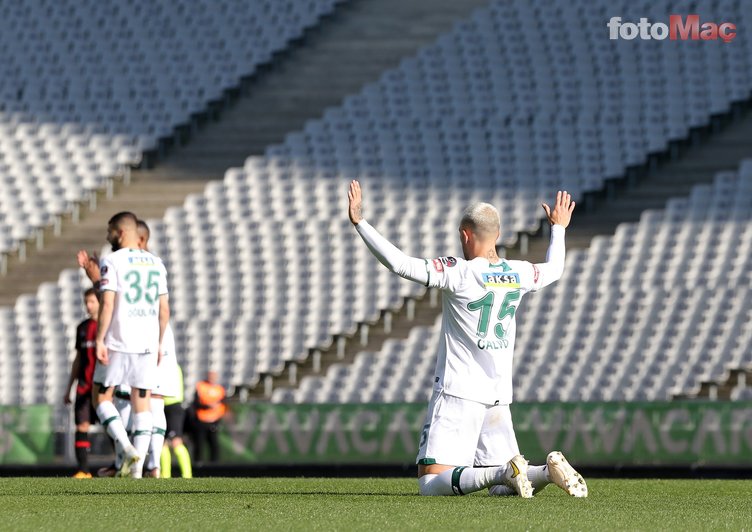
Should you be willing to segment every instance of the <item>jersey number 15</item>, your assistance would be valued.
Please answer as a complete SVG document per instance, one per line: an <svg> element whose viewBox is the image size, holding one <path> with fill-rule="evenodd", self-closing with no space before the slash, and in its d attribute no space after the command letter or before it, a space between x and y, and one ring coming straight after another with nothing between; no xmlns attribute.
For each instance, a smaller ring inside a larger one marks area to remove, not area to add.
<svg viewBox="0 0 752 532"><path fill-rule="evenodd" d="M494 303L495 293L489 290L481 299L470 302L467 306L468 310L473 311L481 310L477 328L477 335L482 338L485 338L488 332L491 312ZM512 304L520 298L520 290L514 290L506 293L497 316L497 322L494 327L494 332L497 338L503 339L506 333L502 325L502 320L508 316L513 318L517 308Z"/></svg>

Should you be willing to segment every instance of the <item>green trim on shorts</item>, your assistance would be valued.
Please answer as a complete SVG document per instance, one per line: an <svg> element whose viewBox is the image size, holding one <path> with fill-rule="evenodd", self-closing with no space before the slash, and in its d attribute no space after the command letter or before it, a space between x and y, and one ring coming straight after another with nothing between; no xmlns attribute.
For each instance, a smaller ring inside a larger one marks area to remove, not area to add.
<svg viewBox="0 0 752 532"><path fill-rule="evenodd" d="M130 398L130 393L117 390L114 392L114 396L121 399L129 400Z"/></svg>
<svg viewBox="0 0 752 532"><path fill-rule="evenodd" d="M154 427L153 430L153 434L161 435L165 435L166 434L166 430L161 428Z"/></svg>
<svg viewBox="0 0 752 532"><path fill-rule="evenodd" d="M119 416L113 416L102 422L103 427L107 427L109 424L110 423L118 417Z"/></svg>
<svg viewBox="0 0 752 532"><path fill-rule="evenodd" d="M134 436L152 435L152 431L151 429L149 430L137 430L133 432Z"/></svg>
<svg viewBox="0 0 752 532"><path fill-rule="evenodd" d="M420 465L433 465L437 463L435 459L431 458L423 458L419 460L418 460L417 464Z"/></svg>

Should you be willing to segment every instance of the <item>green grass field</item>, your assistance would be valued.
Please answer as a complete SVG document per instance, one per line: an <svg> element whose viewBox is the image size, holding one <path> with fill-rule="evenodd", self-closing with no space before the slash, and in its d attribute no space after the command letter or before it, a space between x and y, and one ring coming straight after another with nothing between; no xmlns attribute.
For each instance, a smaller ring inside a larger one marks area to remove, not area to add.
<svg viewBox="0 0 752 532"><path fill-rule="evenodd" d="M0 530L212 530L217 532L227 530L551 530L749 530L752 526L752 481L722 480L589 480L590 498L572 499L553 485L531 500L489 497L481 493L459 497L425 498L416 495L417 483L411 479L233 478L165 479L161 480L103 479L81 480L58 478L0 478Z"/></svg>

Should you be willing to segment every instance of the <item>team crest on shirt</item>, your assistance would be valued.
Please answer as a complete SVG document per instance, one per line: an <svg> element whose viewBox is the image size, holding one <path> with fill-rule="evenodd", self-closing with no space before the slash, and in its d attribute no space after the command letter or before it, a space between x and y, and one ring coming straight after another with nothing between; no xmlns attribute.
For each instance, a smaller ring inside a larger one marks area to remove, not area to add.
<svg viewBox="0 0 752 532"><path fill-rule="evenodd" d="M520 288L520 279L518 273L510 272L506 272L498 273L491 272L482 274L484 285L488 287L509 288Z"/></svg>
<svg viewBox="0 0 752 532"><path fill-rule="evenodd" d="M454 267L457 263L457 259L454 257L440 257L432 260L433 266L436 271L440 273L444 271L444 267Z"/></svg>

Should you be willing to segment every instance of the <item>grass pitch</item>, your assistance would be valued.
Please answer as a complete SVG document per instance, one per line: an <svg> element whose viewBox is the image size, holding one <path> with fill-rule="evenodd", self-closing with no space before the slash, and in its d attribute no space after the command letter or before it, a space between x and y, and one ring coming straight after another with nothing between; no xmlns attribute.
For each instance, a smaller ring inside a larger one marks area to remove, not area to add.
<svg viewBox="0 0 752 532"><path fill-rule="evenodd" d="M0 478L0 530L210 530L214 532L229 530L539 530L749 530L752 526L752 481L734 480L589 480L590 496L586 499L571 499L555 486L550 486L531 500L489 497L483 492L462 497L418 497L415 479L230 478L164 479L101 479L81 480L62 478Z"/></svg>

